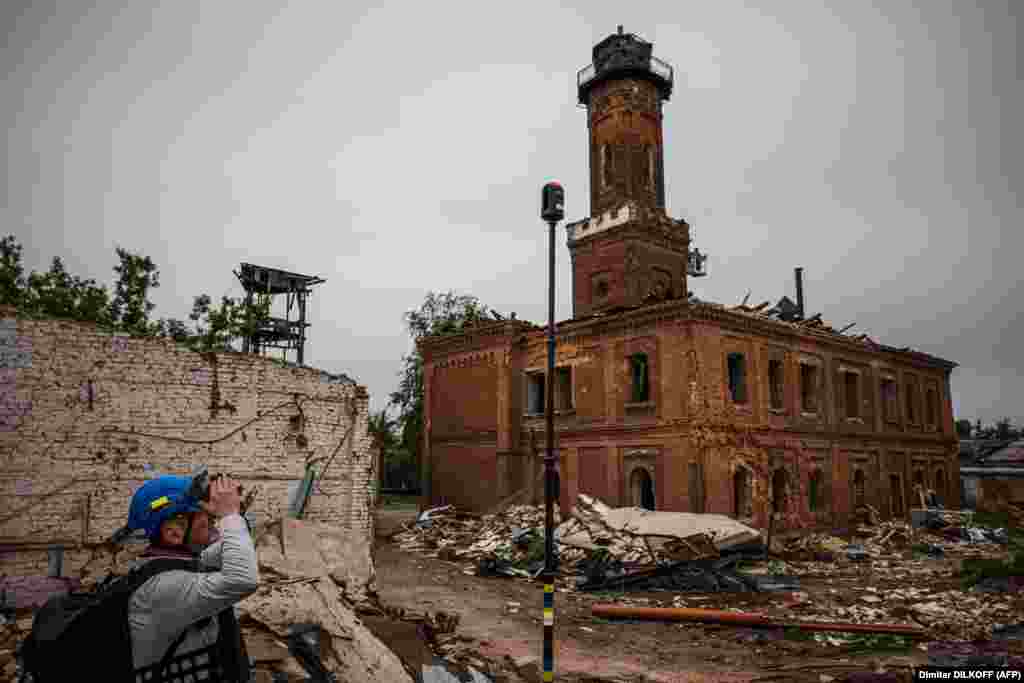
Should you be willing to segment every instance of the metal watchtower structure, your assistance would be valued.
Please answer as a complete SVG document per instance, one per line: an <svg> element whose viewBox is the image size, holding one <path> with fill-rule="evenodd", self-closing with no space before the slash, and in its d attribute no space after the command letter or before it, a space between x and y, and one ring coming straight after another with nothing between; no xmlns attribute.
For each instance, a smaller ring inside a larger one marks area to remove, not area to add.
<svg viewBox="0 0 1024 683"><path fill-rule="evenodd" d="M303 366L307 327L311 327L307 320L307 301L313 286L326 282L320 277L299 274L273 268L246 263L240 263L240 271L234 272L246 293L246 304L250 307L255 303L271 302L271 316L259 321L251 336L243 340L243 351L259 354L269 349L281 349L287 361L288 351L296 351L296 363ZM285 296L284 317L274 317L273 312L274 297Z"/></svg>

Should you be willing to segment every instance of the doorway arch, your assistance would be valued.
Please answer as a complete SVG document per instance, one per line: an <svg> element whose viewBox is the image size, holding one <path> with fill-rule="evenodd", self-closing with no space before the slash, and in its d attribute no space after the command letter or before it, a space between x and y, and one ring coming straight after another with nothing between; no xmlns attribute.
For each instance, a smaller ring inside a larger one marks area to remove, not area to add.
<svg viewBox="0 0 1024 683"><path fill-rule="evenodd" d="M866 504L865 475L863 470L858 469L854 471L853 482L853 487L854 509L862 507Z"/></svg>
<svg viewBox="0 0 1024 683"><path fill-rule="evenodd" d="M649 510L655 510L655 496L653 479L647 469L643 467L637 467L633 469L630 478L630 487L633 506Z"/></svg>

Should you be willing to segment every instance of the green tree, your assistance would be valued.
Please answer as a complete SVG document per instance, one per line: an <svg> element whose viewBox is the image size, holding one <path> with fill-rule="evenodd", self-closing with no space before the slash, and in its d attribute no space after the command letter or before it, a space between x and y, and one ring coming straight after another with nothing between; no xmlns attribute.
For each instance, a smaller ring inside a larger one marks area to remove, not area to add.
<svg viewBox="0 0 1024 683"><path fill-rule="evenodd" d="M21 306L27 284L24 275L24 271L22 263L22 248L13 235L2 238L0 242L0 304L15 306Z"/></svg>
<svg viewBox="0 0 1024 683"><path fill-rule="evenodd" d="M30 315L87 321L94 322L104 326L110 326L112 322L109 306L109 296L105 287L98 285L93 279L84 279L70 274L59 257L54 257L49 270L45 273L31 272L25 282L25 287L19 298L20 303L19 308Z"/></svg>
<svg viewBox="0 0 1024 683"><path fill-rule="evenodd" d="M401 430L401 446L418 466L422 466L423 410L424 405L423 364L416 343L429 336L459 333L474 325L497 317L496 313L472 295L458 295L451 291L444 293L429 292L419 308L407 311L404 315L404 321L414 345L412 353L404 356L398 389L390 395L389 407L398 407L397 420Z"/></svg>
<svg viewBox="0 0 1024 683"><path fill-rule="evenodd" d="M970 420L966 419L959 419L955 424L958 437L962 439L970 439L972 432L972 424Z"/></svg>
<svg viewBox="0 0 1024 683"><path fill-rule="evenodd" d="M111 317L123 330L132 334L149 334L155 331L149 324L149 316L155 305L148 300L151 290L159 287L159 271L150 257L130 252L118 246L115 251L120 262L113 269L117 276L114 296L110 306Z"/></svg>
<svg viewBox="0 0 1024 683"><path fill-rule="evenodd" d="M270 301L269 297L260 297L250 305L243 299L222 297L220 306L213 305L210 295L203 294L194 298L193 309L189 316L196 326L196 334L186 339L195 349L203 351L223 351L234 350L233 343L237 340L251 336L259 324L269 317Z"/></svg>
<svg viewBox="0 0 1024 683"><path fill-rule="evenodd" d="M389 416L387 407L371 415L368 428L375 445L381 452L382 470L380 477L381 486L387 488L415 487L417 479L416 463L409 451L403 447L398 420Z"/></svg>

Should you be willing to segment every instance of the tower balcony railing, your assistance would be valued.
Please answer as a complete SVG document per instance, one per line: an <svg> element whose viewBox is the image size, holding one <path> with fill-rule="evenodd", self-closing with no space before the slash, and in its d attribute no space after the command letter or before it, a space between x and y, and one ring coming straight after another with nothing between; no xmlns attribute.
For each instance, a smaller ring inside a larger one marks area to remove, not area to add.
<svg viewBox="0 0 1024 683"><path fill-rule="evenodd" d="M615 65L609 70L618 70L622 68L644 69L664 80L671 86L673 82L674 73L672 66L661 60L653 56L644 60L645 64L627 65ZM577 87L582 88L596 78L599 74L595 64L591 63L578 71L577 78Z"/></svg>

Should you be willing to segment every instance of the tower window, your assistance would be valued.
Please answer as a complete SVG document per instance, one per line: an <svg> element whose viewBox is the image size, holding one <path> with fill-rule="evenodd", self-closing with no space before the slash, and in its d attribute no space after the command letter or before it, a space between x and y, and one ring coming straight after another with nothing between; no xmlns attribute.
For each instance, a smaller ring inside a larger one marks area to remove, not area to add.
<svg viewBox="0 0 1024 683"><path fill-rule="evenodd" d="M648 157L649 179L650 186L652 190L656 190L657 187L656 172L657 161L655 152L656 146L652 145L647 147Z"/></svg>
<svg viewBox="0 0 1024 683"><path fill-rule="evenodd" d="M733 402L741 404L747 402L745 357L740 353L730 353L727 358L728 378L730 394Z"/></svg>
<svg viewBox="0 0 1024 683"><path fill-rule="evenodd" d="M612 157L610 148L608 144L601 144L601 188L605 189L611 186Z"/></svg>
<svg viewBox="0 0 1024 683"><path fill-rule="evenodd" d="M635 403L646 402L650 400L649 381L649 371L647 354L641 353L630 356L630 361L632 384L631 401Z"/></svg>
<svg viewBox="0 0 1024 683"><path fill-rule="evenodd" d="M926 393L926 421L929 426L935 426L937 423L937 392L933 389L929 388Z"/></svg>

